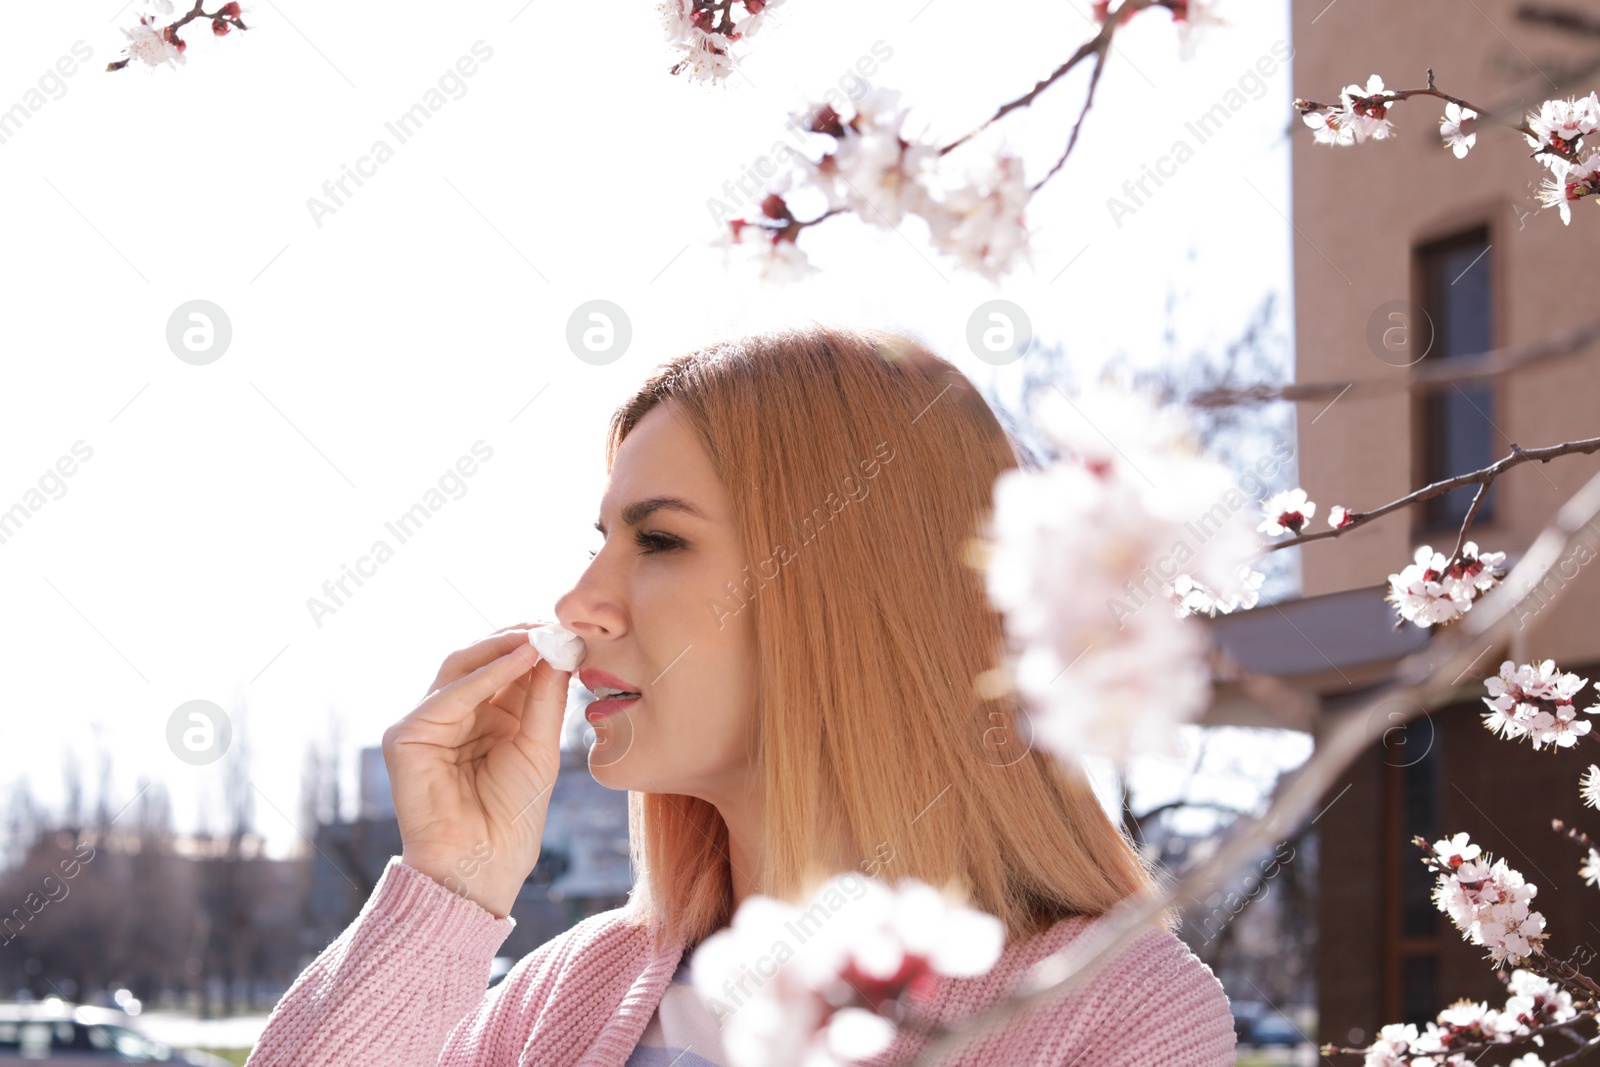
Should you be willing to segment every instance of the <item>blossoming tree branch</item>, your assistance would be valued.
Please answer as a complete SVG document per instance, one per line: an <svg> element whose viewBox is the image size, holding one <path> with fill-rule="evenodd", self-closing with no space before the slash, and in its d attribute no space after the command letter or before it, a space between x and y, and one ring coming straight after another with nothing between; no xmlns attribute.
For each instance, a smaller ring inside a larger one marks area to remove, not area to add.
<svg viewBox="0 0 1600 1067"><path fill-rule="evenodd" d="M1115 29L1143 10L1162 9L1179 28L1181 54L1188 59L1203 28L1220 23L1212 11L1216 0L1124 0L1112 10L1108 1L1092 4L1099 30L1024 94L1000 104L983 124L943 144L908 138L903 128L909 110L900 106L900 91L874 88L852 105L848 116L826 103L799 117L801 127L825 140L820 159L812 160L786 146L779 163L791 164L761 199L758 217L732 219L716 243L726 249L742 248L756 261L762 280L781 281L804 277L815 270L798 244L800 233L835 216L851 212L868 225L895 228L911 213L926 221L934 248L968 269L998 280L1028 258L1028 232L1024 213L1029 200L1065 164L1077 144L1110 53ZM1079 113L1054 165L1034 182L1026 181L1022 158L1005 150L978 158L964 171L952 172L949 154L1042 95L1084 64L1090 64L1089 85ZM734 67L733 44L753 32L746 25L762 18L775 5L761 0L666 0L667 35L685 55L677 67L709 81L723 77ZM809 218L797 215L789 200L801 191L819 194L824 207ZM752 12L743 22L727 20L740 3Z"/></svg>
<svg viewBox="0 0 1600 1067"><path fill-rule="evenodd" d="M250 29L242 20L241 3L230 0L208 15L203 9L203 0L196 0L193 8L170 23L162 24L161 19L174 13L173 0L152 0L152 11L139 15L137 27L122 31L128 39L125 56L108 64L107 71L122 70L135 59L152 68L163 65L176 66L186 62L187 42L178 32L191 22L200 19L208 20L214 36L222 37L237 29L243 31Z"/></svg>
<svg viewBox="0 0 1600 1067"><path fill-rule="evenodd" d="M798 244L802 231L847 212L869 225L895 228L911 213L925 219L933 247L963 267L997 280L1028 259L1027 203L1070 158L1094 101L1116 28L1148 9L1164 9L1179 28L1181 56L1190 57L1204 28L1221 23L1208 0L1092 0L1099 31L1025 93L1000 105L982 125L942 145L907 134L900 92L876 87L852 105L848 117L827 103L799 117L801 127L826 140L818 160L784 147L779 163L789 164L759 201L759 216L731 219L715 244L746 250L755 261L763 281L802 278L815 270ZM1557 208L1563 221L1570 223L1570 203L1600 191L1600 148L1586 141L1600 129L1600 96L1548 100L1527 116L1503 117L1435 88L1431 69L1424 88L1390 90L1378 75L1342 91L1336 104L1294 101L1318 142L1344 146L1391 136L1390 107L1418 96L1445 101L1440 126L1441 145L1463 159L1484 127L1500 124L1523 134L1549 173L1537 197L1542 208ZM1022 158L1002 150L976 160L965 173L951 174L948 154L1045 93L1082 64L1092 64L1086 94L1058 160L1036 181L1025 180ZM711 80L722 78L735 66L734 43L748 37L774 5L763 0L666 0L667 36L685 55L673 69ZM802 218L790 201L800 192L820 194L822 209ZM741 3L751 12L740 22L733 13Z"/></svg>
<svg viewBox="0 0 1600 1067"><path fill-rule="evenodd" d="M1600 95L1592 91L1587 97L1545 100L1538 111L1518 120L1496 115L1435 88L1433 71L1428 69L1426 88L1387 90L1380 75L1372 74L1364 87L1353 84L1341 91L1338 104L1324 104L1297 99L1294 103L1319 144L1346 145L1390 138L1394 128L1388 112L1394 105L1422 95L1446 101L1439 128L1442 142L1458 159L1465 158L1476 142L1480 126L1502 125L1521 133L1534 151L1529 155L1549 170L1538 195L1542 208L1556 207L1564 224L1571 224L1571 203L1600 191L1600 145L1591 139L1600 129Z"/></svg>

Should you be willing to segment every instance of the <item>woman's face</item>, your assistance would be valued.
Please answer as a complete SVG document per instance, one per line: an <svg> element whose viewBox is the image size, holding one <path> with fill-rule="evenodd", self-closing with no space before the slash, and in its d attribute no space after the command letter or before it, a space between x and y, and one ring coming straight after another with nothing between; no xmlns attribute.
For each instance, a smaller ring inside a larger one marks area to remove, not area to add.
<svg viewBox="0 0 1600 1067"><path fill-rule="evenodd" d="M584 639L586 652L577 674L587 689L597 683L589 672L602 670L642 696L594 724L596 742L589 754L591 774L607 788L691 795L716 803L742 799L755 701L753 610L728 592L727 582L739 587L747 560L735 528L732 502L696 435L667 402L648 411L618 447L598 519L605 541L575 585L555 603L558 622Z"/></svg>

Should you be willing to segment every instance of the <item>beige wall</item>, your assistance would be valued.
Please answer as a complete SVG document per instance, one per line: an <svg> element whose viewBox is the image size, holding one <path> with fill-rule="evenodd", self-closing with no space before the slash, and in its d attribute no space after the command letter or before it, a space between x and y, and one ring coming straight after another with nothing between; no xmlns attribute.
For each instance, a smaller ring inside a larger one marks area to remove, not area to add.
<svg viewBox="0 0 1600 1067"><path fill-rule="evenodd" d="M1498 346L1528 343L1600 316L1600 205L1578 202L1568 227L1553 210L1528 215L1545 168L1530 159L1523 135L1504 129L1484 129L1466 159L1457 160L1437 136L1444 102L1424 96L1391 107L1396 133L1388 140L1343 147L1316 145L1293 112L1292 176L1298 381L1396 380L1410 373L1377 359L1366 339L1368 319L1385 301L1413 298L1412 248L1416 242L1482 223L1489 224ZM1515 115L1553 96L1582 95L1600 86L1600 71L1555 89L1533 66L1560 83L1578 64L1600 58L1600 40L1517 22L1514 0L1406 0L1293 0L1294 93L1302 98L1335 103L1340 88L1378 72L1391 90L1424 86L1431 66L1440 90ZM1407 396L1397 392L1373 399L1350 397L1298 406L1301 484L1318 504L1317 530L1331 504L1369 509L1421 486L1412 476L1412 433ZM1515 374L1495 386L1496 459L1507 453L1510 441L1527 448L1600 435L1600 346L1578 356ZM1500 512L1492 524L1475 524L1469 535L1485 550L1523 550L1563 501L1600 467L1600 455L1520 466L1497 481ZM1411 514L1394 514L1350 535L1301 548L1305 595L1381 583L1410 560ZM1525 657L1576 660L1600 655L1600 562L1599 558L1580 569L1559 603L1532 617ZM1600 552L1600 530L1589 530L1586 543ZM1432 541L1447 552L1454 538Z"/></svg>

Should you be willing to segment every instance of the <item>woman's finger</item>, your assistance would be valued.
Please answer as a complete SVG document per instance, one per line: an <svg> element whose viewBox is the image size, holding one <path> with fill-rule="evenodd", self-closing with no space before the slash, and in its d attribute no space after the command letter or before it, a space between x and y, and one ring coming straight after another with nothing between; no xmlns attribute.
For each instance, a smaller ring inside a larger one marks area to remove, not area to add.
<svg viewBox="0 0 1600 1067"><path fill-rule="evenodd" d="M538 652L521 635L502 639L509 647L481 666L449 683L429 697L427 703L436 708L428 717L434 721L455 722L463 720L498 691L529 672L540 659Z"/></svg>
<svg viewBox="0 0 1600 1067"><path fill-rule="evenodd" d="M526 631L508 628L452 652L446 656L429 691L430 696L488 663L522 645L530 647Z"/></svg>
<svg viewBox="0 0 1600 1067"><path fill-rule="evenodd" d="M541 661L534 667L522 709L519 734L537 744L552 749L559 747L562 724L564 719L568 686L572 673L558 670L547 662Z"/></svg>

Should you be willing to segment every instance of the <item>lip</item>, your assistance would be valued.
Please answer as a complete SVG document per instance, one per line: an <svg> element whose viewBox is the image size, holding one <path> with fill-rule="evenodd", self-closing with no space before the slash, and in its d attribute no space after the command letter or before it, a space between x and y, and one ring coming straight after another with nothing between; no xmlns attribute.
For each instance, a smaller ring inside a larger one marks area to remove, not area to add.
<svg viewBox="0 0 1600 1067"><path fill-rule="evenodd" d="M592 724L596 723L612 715L622 711L627 707L638 703L642 700L642 696L638 698L625 699L595 700L585 707L584 714L587 721Z"/></svg>
<svg viewBox="0 0 1600 1067"><path fill-rule="evenodd" d="M598 686L604 686L626 691L643 693L641 688L623 680L607 672L594 668L585 667L577 673L580 681L592 694ZM597 701L597 703L615 703L612 701Z"/></svg>
<svg viewBox="0 0 1600 1067"><path fill-rule="evenodd" d="M596 668L585 667L577 673L580 681L592 696L595 687L606 687L633 692L642 692L639 688L614 675ZM624 710L628 706L637 703L644 698L640 697L631 699L595 699L584 708L585 719L592 724Z"/></svg>

